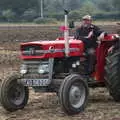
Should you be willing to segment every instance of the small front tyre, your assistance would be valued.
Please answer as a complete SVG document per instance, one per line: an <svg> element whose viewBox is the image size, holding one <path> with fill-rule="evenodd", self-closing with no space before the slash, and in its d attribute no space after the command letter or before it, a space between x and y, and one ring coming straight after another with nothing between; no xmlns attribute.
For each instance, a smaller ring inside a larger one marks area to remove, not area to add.
<svg viewBox="0 0 120 120"><path fill-rule="evenodd" d="M87 83L83 77L79 75L73 74L68 76L67 76L62 83L60 87L59 93L59 97L60 101L62 107L66 114L67 113L69 115L71 115L78 114L78 113L83 111L86 106L88 98L88 94L89 92Z"/></svg>
<svg viewBox="0 0 120 120"><path fill-rule="evenodd" d="M22 86L24 85L20 83L19 84L18 79L22 79L19 77L21 76L17 74L13 74L11 75L7 78L8 79L3 80L1 85L0 92L0 101L2 106L8 111L12 112L17 110L20 109L24 108L28 101L29 95L29 91L28 87L24 86Z"/></svg>

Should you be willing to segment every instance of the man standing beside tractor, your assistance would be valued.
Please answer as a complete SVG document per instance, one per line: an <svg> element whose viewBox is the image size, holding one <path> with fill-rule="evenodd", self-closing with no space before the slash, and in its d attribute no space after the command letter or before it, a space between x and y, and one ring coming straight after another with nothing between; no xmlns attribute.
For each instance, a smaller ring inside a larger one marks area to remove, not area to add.
<svg viewBox="0 0 120 120"><path fill-rule="evenodd" d="M92 17L90 15L86 15L82 18L82 22L81 26L76 29L75 38L75 39L82 40L85 45L85 53L87 54L88 60L88 66L86 66L87 74L91 74L94 70L95 58L96 60L95 55L95 48L96 48L98 43L97 42L98 38L100 40L102 40L106 34L105 32L104 32L98 27L92 24Z"/></svg>

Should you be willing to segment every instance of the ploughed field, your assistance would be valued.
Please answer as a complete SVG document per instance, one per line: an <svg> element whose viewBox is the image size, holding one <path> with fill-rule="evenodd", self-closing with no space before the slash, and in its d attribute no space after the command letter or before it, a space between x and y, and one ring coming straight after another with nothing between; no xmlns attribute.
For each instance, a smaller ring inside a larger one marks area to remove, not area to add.
<svg viewBox="0 0 120 120"><path fill-rule="evenodd" d="M27 106L22 110L17 111L12 113L6 112L0 105L0 120L75 120L120 120L120 105L119 103L115 103L111 97L110 97L108 92L106 88L102 88L90 89L90 94L87 107L84 112L74 116L67 116L61 109L59 102L59 100L55 93L34 93L34 91L30 89L30 98ZM0 75L0 79L2 80L12 72L19 69L19 66L21 62L19 59L19 46L20 42L24 42L38 40L55 40L57 37L62 35L62 32L59 31L59 27L58 26L54 26L26 25L0 25ZM120 26L115 24L108 24L106 25L100 25L101 28L106 31L110 33L119 33L120 35ZM74 32L74 28L72 31L71 29L71 34L75 33Z"/></svg>

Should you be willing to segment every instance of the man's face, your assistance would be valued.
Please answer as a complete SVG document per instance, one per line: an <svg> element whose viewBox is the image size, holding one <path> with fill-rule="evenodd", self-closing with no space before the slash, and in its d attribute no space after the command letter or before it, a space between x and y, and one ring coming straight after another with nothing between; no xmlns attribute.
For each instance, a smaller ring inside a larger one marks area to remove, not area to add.
<svg viewBox="0 0 120 120"><path fill-rule="evenodd" d="M86 26L90 25L92 22L92 20L84 19L83 18L82 24Z"/></svg>

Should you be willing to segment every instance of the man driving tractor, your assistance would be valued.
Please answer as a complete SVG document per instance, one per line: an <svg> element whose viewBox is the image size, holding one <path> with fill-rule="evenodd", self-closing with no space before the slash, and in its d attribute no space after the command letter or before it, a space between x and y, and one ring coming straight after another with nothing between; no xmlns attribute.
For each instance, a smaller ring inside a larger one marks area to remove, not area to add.
<svg viewBox="0 0 120 120"><path fill-rule="evenodd" d="M85 46L85 53L87 54L88 60L88 66L86 66L87 74L91 74L94 70L95 58L96 60L95 55L95 49L97 46L97 40L102 40L106 34L105 32L104 32L98 27L92 24L92 17L90 15L86 15L82 18L82 22L81 26L76 29L75 38L75 39L80 40L82 40L84 42Z"/></svg>

